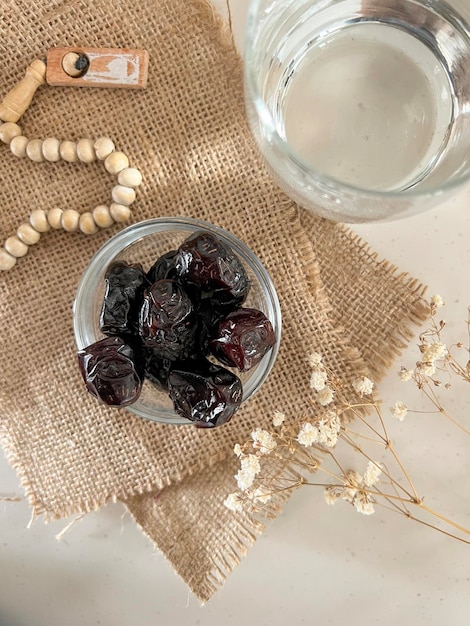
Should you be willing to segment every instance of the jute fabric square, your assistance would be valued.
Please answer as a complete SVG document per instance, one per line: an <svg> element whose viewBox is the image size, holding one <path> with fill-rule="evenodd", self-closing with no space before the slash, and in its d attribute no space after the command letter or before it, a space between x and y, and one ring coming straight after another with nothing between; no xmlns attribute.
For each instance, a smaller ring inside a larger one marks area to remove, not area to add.
<svg viewBox="0 0 470 626"><path fill-rule="evenodd" d="M150 58L149 83L144 91L41 87L20 123L28 138L78 139L108 135L145 177L133 208L133 222L159 216L184 215L205 219L235 233L259 256L271 274L281 302L283 321L282 345L274 370L263 387L226 426L210 431L156 424L139 419L126 411L102 408L86 393L77 368L72 327L72 303L78 281L91 256L119 226L89 237L75 233L48 232L13 269L0 275L0 336L1 340L0 437L10 461L18 473L34 513L50 519L91 511L111 501L123 500L144 532L152 539L201 601L208 600L263 528L259 521L227 511L222 500L235 488L233 443L245 440L253 428L269 426L275 409L296 409L298 415L310 409L308 376L303 376L306 356L316 349L345 382L364 372L378 381L410 337L413 324L423 318L422 285L381 261L346 229L305 214L276 187L259 158L245 120L241 62L226 28L207 0L46 0L42 2L0 0L0 96L20 79L31 60L44 57L49 47L74 45L148 49ZM36 163L13 156L7 146L0 146L0 238L11 236L34 208L72 208L83 211L105 202L115 181L100 164Z"/></svg>

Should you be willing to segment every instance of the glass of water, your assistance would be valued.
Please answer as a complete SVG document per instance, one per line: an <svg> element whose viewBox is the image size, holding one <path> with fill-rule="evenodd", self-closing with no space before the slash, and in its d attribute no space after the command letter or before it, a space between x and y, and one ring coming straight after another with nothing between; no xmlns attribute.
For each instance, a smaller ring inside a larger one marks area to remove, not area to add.
<svg viewBox="0 0 470 626"><path fill-rule="evenodd" d="M336 221L351 223L397 219L434 207L460 191L470 178L470 0L251 0L247 22L245 57L245 89L248 120L255 139L275 179L290 197L314 214Z"/></svg>

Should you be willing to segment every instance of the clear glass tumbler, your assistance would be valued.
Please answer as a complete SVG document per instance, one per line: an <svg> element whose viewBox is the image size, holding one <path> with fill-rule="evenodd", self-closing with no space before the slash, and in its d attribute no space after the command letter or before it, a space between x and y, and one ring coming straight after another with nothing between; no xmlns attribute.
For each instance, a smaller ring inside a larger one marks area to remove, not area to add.
<svg viewBox="0 0 470 626"><path fill-rule="evenodd" d="M347 223L390 220L415 214L438 205L461 190L470 177L470 0L273 0L252 0L249 9L244 60L246 101L249 124L260 150L279 185L299 204L319 216Z"/></svg>

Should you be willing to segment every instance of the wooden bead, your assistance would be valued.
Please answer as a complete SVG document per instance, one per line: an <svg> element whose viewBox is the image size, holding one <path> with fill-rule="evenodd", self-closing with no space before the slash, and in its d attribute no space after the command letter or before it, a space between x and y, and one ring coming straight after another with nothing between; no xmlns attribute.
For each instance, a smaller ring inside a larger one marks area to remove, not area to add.
<svg viewBox="0 0 470 626"><path fill-rule="evenodd" d="M59 208L55 208L48 211L47 215L47 219L49 224L53 229L58 230L62 228L61 223L62 216L63 210Z"/></svg>
<svg viewBox="0 0 470 626"><path fill-rule="evenodd" d="M121 185L116 185L112 190L111 194L112 198L115 203L122 204L127 206L133 203L136 197L136 193L134 189L130 187L126 187Z"/></svg>
<svg viewBox="0 0 470 626"><path fill-rule="evenodd" d="M126 222L130 219L131 213L131 209L127 206L121 204L115 203L110 204L110 212L111 216L115 222L120 223Z"/></svg>
<svg viewBox="0 0 470 626"><path fill-rule="evenodd" d="M108 207L104 205L98 205L93 211L93 217L97 225L101 228L105 228L110 227L114 223L112 218L110 214L110 211Z"/></svg>
<svg viewBox="0 0 470 626"><path fill-rule="evenodd" d="M121 171L118 176L118 184L128 187L138 187L142 182L142 174L138 169L129 167Z"/></svg>
<svg viewBox="0 0 470 626"><path fill-rule="evenodd" d="M60 141L56 138L47 138L43 141L42 148L42 152L43 156L47 161L52 162L56 162L60 160Z"/></svg>
<svg viewBox="0 0 470 626"><path fill-rule="evenodd" d="M77 145L74 141L66 140L60 143L60 147L59 149L61 158L67 162L75 162L78 160L77 151Z"/></svg>
<svg viewBox="0 0 470 626"><path fill-rule="evenodd" d="M26 147L26 153L29 158L34 162L42 162L44 159L42 152L42 145L43 141L39 139L34 139L29 141Z"/></svg>
<svg viewBox="0 0 470 626"><path fill-rule="evenodd" d="M61 218L61 225L64 230L68 232L74 232L78 229L79 225L80 216L79 212L73 209L67 209L63 211Z"/></svg>
<svg viewBox="0 0 470 626"><path fill-rule="evenodd" d="M10 149L12 153L16 156L23 159L26 155L26 149L28 142L29 144L29 139L22 135L14 137L10 143Z"/></svg>
<svg viewBox="0 0 470 626"><path fill-rule="evenodd" d="M129 167L129 160L127 156L122 152L117 152L117 151L110 154L105 160L104 164L107 171L112 174L117 174L123 170Z"/></svg>
<svg viewBox="0 0 470 626"><path fill-rule="evenodd" d="M8 122L0 125L0 140L6 144L10 144L13 138L22 135L22 130L18 124L12 122Z"/></svg>
<svg viewBox="0 0 470 626"><path fill-rule="evenodd" d="M22 241L15 235L7 238L4 244L4 248L8 253L17 258L25 256L28 252L29 246Z"/></svg>
<svg viewBox="0 0 470 626"><path fill-rule="evenodd" d="M85 234L91 235L97 232L98 228L91 212L85 212L80 215L79 226L80 230Z"/></svg>
<svg viewBox="0 0 470 626"><path fill-rule="evenodd" d="M91 163L95 161L96 157L93 140L84 138L86 139L80 139L77 143L77 155L79 160L85 163Z"/></svg>
<svg viewBox="0 0 470 626"><path fill-rule="evenodd" d="M7 271L13 268L17 261L17 259L2 248L0 251L0 271Z"/></svg>
<svg viewBox="0 0 470 626"><path fill-rule="evenodd" d="M39 240L41 236L39 232L34 229L29 223L23 223L18 227L17 231L17 235L20 240L24 243L28 245L28 246L36 244Z"/></svg>
<svg viewBox="0 0 470 626"><path fill-rule="evenodd" d="M29 221L32 227L37 231L41 233L46 232L50 230L50 225L48 221L48 217L45 211L41 209L34 209L29 217Z"/></svg>
<svg viewBox="0 0 470 626"><path fill-rule="evenodd" d="M96 155L99 160L105 160L111 153L115 151L115 147L114 143L110 138L106 137L100 137L95 141L94 146L95 151Z"/></svg>

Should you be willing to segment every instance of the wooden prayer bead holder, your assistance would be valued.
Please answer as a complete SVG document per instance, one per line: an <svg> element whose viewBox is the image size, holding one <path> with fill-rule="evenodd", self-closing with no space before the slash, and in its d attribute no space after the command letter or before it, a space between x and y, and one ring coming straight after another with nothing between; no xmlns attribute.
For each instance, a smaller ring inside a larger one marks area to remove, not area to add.
<svg viewBox="0 0 470 626"><path fill-rule="evenodd" d="M63 47L53 48L48 51L47 60L46 82L52 86L97 87L136 89L143 89L147 86L148 72L148 52L142 49L112 48L92 48L91 47Z"/></svg>

